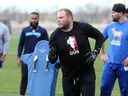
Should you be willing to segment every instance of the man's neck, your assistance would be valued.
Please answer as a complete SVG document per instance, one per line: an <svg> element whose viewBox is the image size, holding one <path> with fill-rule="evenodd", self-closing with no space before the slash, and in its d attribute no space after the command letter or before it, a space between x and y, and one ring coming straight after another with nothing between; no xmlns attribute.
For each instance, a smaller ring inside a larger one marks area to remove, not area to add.
<svg viewBox="0 0 128 96"><path fill-rule="evenodd" d="M119 23L122 23L127 21L127 20L126 16L122 16L119 20Z"/></svg>
<svg viewBox="0 0 128 96"><path fill-rule="evenodd" d="M67 32L71 31L73 28L73 22L72 22L68 25L70 26L66 29L62 29L62 31Z"/></svg>

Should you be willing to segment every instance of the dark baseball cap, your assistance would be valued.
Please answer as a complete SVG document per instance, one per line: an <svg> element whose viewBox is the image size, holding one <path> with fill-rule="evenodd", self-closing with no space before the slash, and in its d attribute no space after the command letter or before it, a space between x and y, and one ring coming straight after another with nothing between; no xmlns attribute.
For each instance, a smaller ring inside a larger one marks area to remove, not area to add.
<svg viewBox="0 0 128 96"><path fill-rule="evenodd" d="M125 12L128 13L128 7Z"/></svg>
<svg viewBox="0 0 128 96"><path fill-rule="evenodd" d="M116 3L118 4L114 4L112 10L113 11L117 12L121 12L125 13L126 9L125 5L121 3Z"/></svg>

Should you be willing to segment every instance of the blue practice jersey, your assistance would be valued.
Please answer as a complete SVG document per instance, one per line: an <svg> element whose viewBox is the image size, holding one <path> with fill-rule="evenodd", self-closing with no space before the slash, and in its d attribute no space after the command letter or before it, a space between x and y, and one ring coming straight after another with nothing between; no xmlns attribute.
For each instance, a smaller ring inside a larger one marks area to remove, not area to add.
<svg viewBox="0 0 128 96"><path fill-rule="evenodd" d="M21 33L20 40L19 39L18 50L17 48L18 52L17 55L19 58L22 54L26 54L31 53L33 52L36 45L39 41L43 40L47 40L48 42L48 35L46 29L41 27L42 26L37 26L37 27L34 31L31 26L28 26L24 28L23 29Z"/></svg>
<svg viewBox="0 0 128 96"><path fill-rule="evenodd" d="M103 33L104 37L109 40L107 53L108 55L108 62L119 64L121 64L123 61L128 55L128 22L118 23L120 22L114 22L106 28Z"/></svg>

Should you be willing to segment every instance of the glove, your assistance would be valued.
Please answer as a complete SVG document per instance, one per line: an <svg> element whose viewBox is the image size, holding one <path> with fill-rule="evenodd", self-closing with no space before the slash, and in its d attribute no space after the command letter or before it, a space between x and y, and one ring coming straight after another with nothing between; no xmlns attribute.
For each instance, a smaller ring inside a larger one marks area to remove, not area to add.
<svg viewBox="0 0 128 96"><path fill-rule="evenodd" d="M86 53L84 56L84 60L85 59L87 64L94 64L94 62L98 54L98 52L99 51L95 50L94 51Z"/></svg>
<svg viewBox="0 0 128 96"><path fill-rule="evenodd" d="M49 52L48 57L48 58L51 63L55 63L57 59L57 56L56 51L54 47L53 46Z"/></svg>
<svg viewBox="0 0 128 96"><path fill-rule="evenodd" d="M60 63L56 63L55 66L56 69L59 69L61 67Z"/></svg>

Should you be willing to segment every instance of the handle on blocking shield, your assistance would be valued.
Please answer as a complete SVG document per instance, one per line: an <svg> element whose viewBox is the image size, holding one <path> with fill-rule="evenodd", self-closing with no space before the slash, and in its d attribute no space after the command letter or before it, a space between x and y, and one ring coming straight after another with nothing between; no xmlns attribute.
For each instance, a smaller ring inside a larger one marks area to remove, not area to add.
<svg viewBox="0 0 128 96"><path fill-rule="evenodd" d="M128 71L128 66L124 66L124 70L127 71Z"/></svg>
<svg viewBox="0 0 128 96"><path fill-rule="evenodd" d="M36 63L38 59L38 58L37 54L35 57L34 55L33 64L33 72L37 72L36 67Z"/></svg>
<svg viewBox="0 0 128 96"><path fill-rule="evenodd" d="M49 63L48 54L46 57L46 63L44 67L45 67L45 71L48 71L48 67Z"/></svg>

